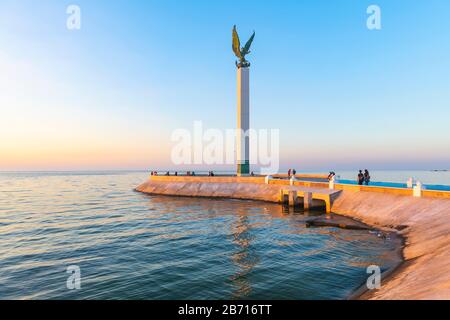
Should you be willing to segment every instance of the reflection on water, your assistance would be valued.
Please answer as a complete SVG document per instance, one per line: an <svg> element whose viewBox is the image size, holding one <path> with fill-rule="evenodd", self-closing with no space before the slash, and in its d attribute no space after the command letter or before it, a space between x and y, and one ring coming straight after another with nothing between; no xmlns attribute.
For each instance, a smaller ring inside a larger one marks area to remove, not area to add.
<svg viewBox="0 0 450 320"><path fill-rule="evenodd" d="M236 245L236 251L232 254L231 259L237 267L237 271L230 279L233 285L236 289L233 293L233 297L237 299L244 298L250 294L252 289L251 286L251 282L247 279L247 275L251 273L253 268L258 264L259 260L257 251L252 246L252 241L256 238L252 235L252 231L249 227L249 220L247 216L240 212L237 212L236 222L231 225L233 238L233 241Z"/></svg>
<svg viewBox="0 0 450 320"><path fill-rule="evenodd" d="M394 263L393 251L398 242L382 239L366 231L354 231L331 228L305 228L306 215L302 211L262 202L147 196L131 190L147 178L145 173L59 174L36 173L32 174L0 174L0 299L316 299L345 298L366 279L366 267L374 263L386 268ZM70 265L79 265L82 275L82 290L72 291L66 289L66 268Z"/></svg>

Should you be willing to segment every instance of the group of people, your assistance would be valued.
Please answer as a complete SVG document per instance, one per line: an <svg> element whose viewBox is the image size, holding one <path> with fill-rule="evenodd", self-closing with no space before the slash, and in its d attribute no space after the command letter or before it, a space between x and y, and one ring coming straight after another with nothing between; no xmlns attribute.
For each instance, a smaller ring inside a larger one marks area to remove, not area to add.
<svg viewBox="0 0 450 320"><path fill-rule="evenodd" d="M193 171L187 171L186 174L186 176L196 176L196 173ZM296 173L296 171L290 169L289 172L289 176L297 174ZM208 174L209 177L214 177L215 175L215 173L213 171L209 171ZM157 176L159 172L155 171L151 171L151 176ZM170 171L168 171L163 175L167 176L171 176L171 175ZM178 172L174 172L174 176L178 176ZM250 175L253 176L255 176L254 172L252 171Z"/></svg>
<svg viewBox="0 0 450 320"><path fill-rule="evenodd" d="M196 176L196 173L193 171L187 171L186 174L186 176ZM213 171L209 171L207 175L212 177L216 175L214 173ZM158 174L158 172L156 171L151 171L151 176L157 176ZM168 171L163 175L167 176L171 176L170 171ZM174 172L174 176L178 176L178 171Z"/></svg>
<svg viewBox="0 0 450 320"><path fill-rule="evenodd" d="M364 172L360 169L357 177L357 181L358 185L369 185L371 179L369 171L365 168ZM290 178L296 175L296 170L294 169L289 169L288 172L288 177ZM328 176L328 181L330 181L336 176L335 172L331 171ZM193 171L187 171L186 175L189 176L196 176L195 172ZM209 171L208 174L209 177L214 177L215 175L213 171ZM155 171L152 171L151 174L153 176L157 176L159 172ZM165 175L166 176L170 176L170 172L168 170ZM178 176L178 172L174 172L174 176ZM255 176L253 172L251 172L251 176Z"/></svg>
<svg viewBox="0 0 450 320"><path fill-rule="evenodd" d="M296 170L294 169L289 169L288 172L288 177L291 178L291 177L296 175Z"/></svg>
<svg viewBox="0 0 450 320"><path fill-rule="evenodd" d="M165 175L166 176L170 176L170 172L168 170ZM176 172L175 171L174 176L178 176L178 172Z"/></svg>
<svg viewBox="0 0 450 320"><path fill-rule="evenodd" d="M364 174L360 169L357 177L357 181L359 185L364 185L362 184L368 185L370 182L371 177L370 176L369 172L366 168L364 172Z"/></svg>

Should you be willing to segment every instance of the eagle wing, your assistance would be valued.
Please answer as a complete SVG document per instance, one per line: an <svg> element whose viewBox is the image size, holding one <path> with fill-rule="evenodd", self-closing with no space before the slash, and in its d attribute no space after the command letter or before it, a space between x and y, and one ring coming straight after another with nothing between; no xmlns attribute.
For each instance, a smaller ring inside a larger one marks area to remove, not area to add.
<svg viewBox="0 0 450 320"><path fill-rule="evenodd" d="M254 31L251 37L247 42L243 49L243 52L242 53L244 56L250 53L250 48L254 39L255 35L255 33Z"/></svg>
<svg viewBox="0 0 450 320"><path fill-rule="evenodd" d="M232 40L232 47L233 51L238 58L241 59L242 57L240 49L240 42L238 34L236 28L236 26L233 27Z"/></svg>

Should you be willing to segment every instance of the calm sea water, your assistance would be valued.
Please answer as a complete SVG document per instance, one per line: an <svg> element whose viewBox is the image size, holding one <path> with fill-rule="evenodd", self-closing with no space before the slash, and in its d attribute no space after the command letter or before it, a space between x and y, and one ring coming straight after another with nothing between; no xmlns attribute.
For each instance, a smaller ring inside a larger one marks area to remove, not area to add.
<svg viewBox="0 0 450 320"><path fill-rule="evenodd" d="M373 233L332 228L305 228L306 215L285 213L279 205L259 202L150 196L134 192L133 188L147 179L146 173L0 173L0 299L279 299L342 299L367 280L366 266L374 264L387 268L396 263L394 250L398 244L397 240L380 238ZM67 266L78 265L81 270L81 290L67 290Z"/></svg>

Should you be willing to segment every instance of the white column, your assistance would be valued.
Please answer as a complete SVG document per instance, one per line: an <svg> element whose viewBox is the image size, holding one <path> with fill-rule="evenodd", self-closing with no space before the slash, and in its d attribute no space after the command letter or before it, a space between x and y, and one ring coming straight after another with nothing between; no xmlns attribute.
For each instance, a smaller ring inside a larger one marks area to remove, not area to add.
<svg viewBox="0 0 450 320"><path fill-rule="evenodd" d="M426 189L424 185L419 181L417 181L416 186L413 187L413 196L416 197L422 197L422 191Z"/></svg>
<svg viewBox="0 0 450 320"><path fill-rule="evenodd" d="M290 184L292 187L295 183L296 180L297 182L297 178L294 176L292 176L290 180Z"/></svg>
<svg viewBox="0 0 450 320"><path fill-rule="evenodd" d="M270 180L274 179L273 178L273 177L269 175L265 177L265 184L270 184Z"/></svg>
<svg viewBox="0 0 450 320"><path fill-rule="evenodd" d="M329 189L334 190L335 188L335 184L336 180L334 175L330 180L329 183Z"/></svg>
<svg viewBox="0 0 450 320"><path fill-rule="evenodd" d="M246 175L250 173L249 152L249 140L248 131L250 126L249 109L250 105L249 96L250 95L249 88L249 67L240 67L237 71L237 147L237 171L238 175Z"/></svg>

